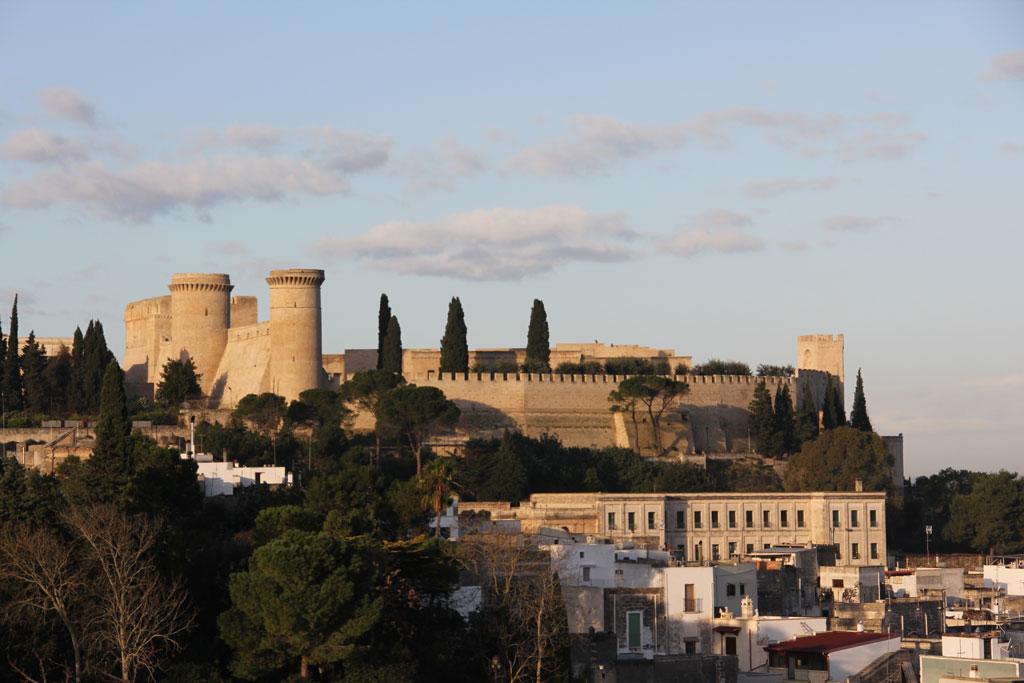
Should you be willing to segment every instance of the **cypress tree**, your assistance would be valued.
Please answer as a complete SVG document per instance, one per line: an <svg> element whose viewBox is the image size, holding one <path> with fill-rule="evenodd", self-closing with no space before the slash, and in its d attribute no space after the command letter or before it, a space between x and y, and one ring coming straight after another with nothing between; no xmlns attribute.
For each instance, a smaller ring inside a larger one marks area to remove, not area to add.
<svg viewBox="0 0 1024 683"><path fill-rule="evenodd" d="M854 398L850 418L850 426L861 431L872 432L873 430L866 408L866 401L863 387L863 383L860 369L858 369Z"/></svg>
<svg viewBox="0 0 1024 683"><path fill-rule="evenodd" d="M774 425L777 454L789 454L796 451L796 442L794 412L791 396L787 385L783 384L776 392L774 407Z"/></svg>
<svg viewBox="0 0 1024 683"><path fill-rule="evenodd" d="M823 401L822 412L822 430L827 431L836 428L839 424L839 418L836 411L836 388L832 381L832 376L828 375Z"/></svg>
<svg viewBox="0 0 1024 683"><path fill-rule="evenodd" d="M541 300L535 299L532 307L527 337L526 358L526 370L533 372L537 371L542 372L550 371L550 352L549 329L545 307Z"/></svg>
<svg viewBox="0 0 1024 683"><path fill-rule="evenodd" d="M753 393L753 398L749 408L751 415L751 430L756 452L763 454L770 454L773 449L772 438L775 431L775 421L771 395L767 388L764 380L758 382Z"/></svg>
<svg viewBox="0 0 1024 683"><path fill-rule="evenodd" d="M463 309L459 297L453 297L449 305L448 314L444 335L441 340L440 357L440 371L464 373L469 371L469 358L467 338L467 328L465 322Z"/></svg>
<svg viewBox="0 0 1024 683"><path fill-rule="evenodd" d="M84 394L83 382L84 372L84 338L80 327L76 327L74 334L72 347L70 355L70 372L67 390L67 407L69 411L76 413L84 412L83 398Z"/></svg>
<svg viewBox="0 0 1024 683"><path fill-rule="evenodd" d="M83 340L84 352L84 370L82 380L84 410L93 414L97 413L100 409L100 397L105 371L114 358L106 343L102 323L98 320L90 322Z"/></svg>
<svg viewBox="0 0 1024 683"><path fill-rule="evenodd" d="M23 388L21 370L21 360L19 354L18 325L18 296L15 295L10 321L10 325L5 354L3 384L3 389L6 409L15 411L21 409L23 405Z"/></svg>
<svg viewBox="0 0 1024 683"><path fill-rule="evenodd" d="M401 329L397 317L393 315L389 319L383 345L383 369L400 375L402 371L402 352Z"/></svg>
<svg viewBox="0 0 1024 683"><path fill-rule="evenodd" d="M392 315L389 300L386 294L382 293L380 299L378 317L378 326L377 369L384 369L384 356L385 340Z"/></svg>
<svg viewBox="0 0 1024 683"><path fill-rule="evenodd" d="M796 430L797 446L808 441L814 440L819 435L819 416L810 387L809 383L803 383L799 408L796 418Z"/></svg>
<svg viewBox="0 0 1024 683"><path fill-rule="evenodd" d="M124 504L127 498L131 481L131 463L132 447L131 430L124 387L124 373L115 361L111 361L105 370L99 399L100 415L96 428L96 443L93 454L87 462L89 495L94 500Z"/></svg>
<svg viewBox="0 0 1024 683"><path fill-rule="evenodd" d="M69 409L69 404L72 379L72 356L67 347L62 345L57 355L46 362L44 372L46 385L49 391L49 411L55 415L65 415Z"/></svg>
<svg viewBox="0 0 1024 683"><path fill-rule="evenodd" d="M2 325L0 325L0 390L3 390L3 383L5 375L4 371L6 358L7 339L2 332Z"/></svg>
<svg viewBox="0 0 1024 683"><path fill-rule="evenodd" d="M45 368L46 362L41 348L35 338L34 331L30 331L30 334L23 348L22 360L24 371L23 378L26 408L34 413L44 413L48 411L50 392L46 382Z"/></svg>
<svg viewBox="0 0 1024 683"><path fill-rule="evenodd" d="M844 406L844 398L842 389L837 379L833 394L835 404L834 407L834 411L836 418L836 426L846 426L847 424L846 416Z"/></svg>

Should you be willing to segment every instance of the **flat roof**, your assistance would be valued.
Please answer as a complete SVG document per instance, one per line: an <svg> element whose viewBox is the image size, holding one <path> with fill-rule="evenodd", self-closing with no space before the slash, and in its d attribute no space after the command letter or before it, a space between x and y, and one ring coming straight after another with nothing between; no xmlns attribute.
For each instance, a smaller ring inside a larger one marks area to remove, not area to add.
<svg viewBox="0 0 1024 683"><path fill-rule="evenodd" d="M773 652L785 652L826 654L830 652L870 643L900 637L884 633L878 633L855 631L831 631L780 642L771 645L766 648Z"/></svg>

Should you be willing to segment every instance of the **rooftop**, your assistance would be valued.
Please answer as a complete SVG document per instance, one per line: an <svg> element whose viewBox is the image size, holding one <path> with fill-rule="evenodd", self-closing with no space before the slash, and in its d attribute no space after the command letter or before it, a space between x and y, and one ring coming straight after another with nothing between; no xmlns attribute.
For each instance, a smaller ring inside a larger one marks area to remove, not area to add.
<svg viewBox="0 0 1024 683"><path fill-rule="evenodd" d="M896 635L855 631L831 631L781 642L770 645L768 649L774 652L786 652L823 654L865 644L900 637Z"/></svg>

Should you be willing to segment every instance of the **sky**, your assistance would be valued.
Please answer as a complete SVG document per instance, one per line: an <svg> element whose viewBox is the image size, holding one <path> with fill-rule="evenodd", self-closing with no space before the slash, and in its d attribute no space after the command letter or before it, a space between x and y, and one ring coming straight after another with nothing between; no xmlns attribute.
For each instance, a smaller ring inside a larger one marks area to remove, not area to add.
<svg viewBox="0 0 1024 683"><path fill-rule="evenodd" d="M862 368L871 420L881 434L904 434L907 473L916 476L948 467L1024 472L1024 277L1024 2L406 3L29 3L0 1L0 307L5 315L17 291L22 334L65 336L95 317L103 322L112 348L123 356L123 310L128 301L165 294L172 272L229 272L237 294L256 294L267 317L266 272L277 267L323 267L324 352L375 346L378 296L386 291L408 347L437 346L452 295L464 302L471 347L523 346L532 299L544 299L554 342L591 341L647 344L694 356L793 365L798 334L845 333L848 406L857 369Z"/></svg>

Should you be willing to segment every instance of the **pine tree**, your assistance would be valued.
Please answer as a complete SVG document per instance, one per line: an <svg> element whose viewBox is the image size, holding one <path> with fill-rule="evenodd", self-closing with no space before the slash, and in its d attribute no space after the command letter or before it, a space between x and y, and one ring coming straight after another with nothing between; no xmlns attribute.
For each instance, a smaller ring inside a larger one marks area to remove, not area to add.
<svg viewBox="0 0 1024 683"><path fill-rule="evenodd" d="M128 415L123 372L116 362L112 361L105 370L99 399L100 415L95 431L96 437L94 452L87 462L87 482L89 498L98 501L117 503L123 505L127 500L131 483L131 464L132 448L131 425Z"/></svg>
<svg viewBox="0 0 1024 683"><path fill-rule="evenodd" d="M35 338L34 331L30 331L30 334L23 348L22 362L24 371L23 378L26 408L33 413L48 413L50 391L47 385L45 371L46 363L43 351Z"/></svg>
<svg viewBox="0 0 1024 683"><path fill-rule="evenodd" d="M831 374L827 378L822 407L822 430L827 431L836 428L839 424L839 417L836 410L836 389L833 383Z"/></svg>
<svg viewBox="0 0 1024 683"><path fill-rule="evenodd" d="M9 331L5 353L3 384L4 397L6 409L14 411L20 410L23 406L23 389L18 331L18 296L15 295L10 321Z"/></svg>
<svg viewBox="0 0 1024 683"><path fill-rule="evenodd" d="M794 412L791 396L787 385L783 384L777 391L774 404L775 441L776 440L777 455L794 453L796 449L796 442Z"/></svg>
<svg viewBox="0 0 1024 683"><path fill-rule="evenodd" d="M863 387L863 383L860 369L858 369L853 404L850 416L850 426L861 431L872 432L873 430L866 408L866 401Z"/></svg>
<svg viewBox="0 0 1024 683"><path fill-rule="evenodd" d="M80 327L76 327L73 339L72 349L70 355L70 373L67 391L67 409L74 413L80 413L85 411L84 402L84 337Z"/></svg>
<svg viewBox="0 0 1024 683"><path fill-rule="evenodd" d="M531 372L550 372L550 350L549 329L545 307L541 300L535 299L532 307L528 330L526 353L526 369Z"/></svg>
<svg viewBox="0 0 1024 683"><path fill-rule="evenodd" d="M383 369L400 375L402 371L402 357L403 353L401 335L401 329L397 317L392 315L389 320L383 346Z"/></svg>
<svg viewBox="0 0 1024 683"><path fill-rule="evenodd" d="M753 398L749 408L751 415L751 430L756 452L763 454L770 455L773 448L772 442L775 431L775 421L771 395L767 388L766 383L762 380L756 386L753 394Z"/></svg>
<svg viewBox="0 0 1024 683"><path fill-rule="evenodd" d="M449 305L447 321L444 335L441 340L440 357L440 372L467 373L469 369L469 356L467 338L467 328L465 322L463 309L459 297L453 297Z"/></svg>
<svg viewBox="0 0 1024 683"><path fill-rule="evenodd" d="M798 448L802 443L816 439L819 433L819 416L810 387L810 383L803 383L799 408L796 418L796 435Z"/></svg>
<svg viewBox="0 0 1024 683"><path fill-rule="evenodd" d="M378 326L377 369L384 369L384 354L385 340L392 315L389 300L386 294L382 293L380 299L378 317Z"/></svg>

